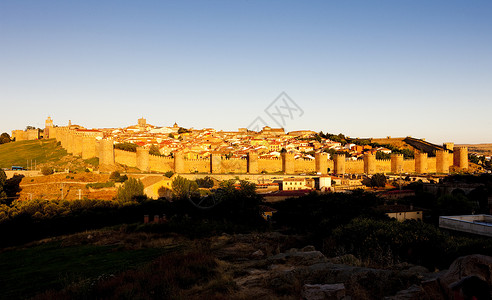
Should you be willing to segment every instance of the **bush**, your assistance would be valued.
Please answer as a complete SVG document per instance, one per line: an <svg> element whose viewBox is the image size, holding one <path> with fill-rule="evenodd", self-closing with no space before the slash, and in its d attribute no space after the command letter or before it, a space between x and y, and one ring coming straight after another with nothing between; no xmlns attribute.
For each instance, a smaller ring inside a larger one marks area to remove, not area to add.
<svg viewBox="0 0 492 300"><path fill-rule="evenodd" d="M46 175L50 175L54 173L53 169L50 167L45 166L45 168L44 166L41 170L41 173L46 176Z"/></svg>
<svg viewBox="0 0 492 300"><path fill-rule="evenodd" d="M171 178L174 174L174 172L172 171L168 171L164 173L164 177L165 176L169 178Z"/></svg>
<svg viewBox="0 0 492 300"><path fill-rule="evenodd" d="M105 188L114 187L115 185L113 181L107 181L109 182L104 182L90 183L85 186L88 188L98 189Z"/></svg>
<svg viewBox="0 0 492 300"><path fill-rule="evenodd" d="M118 189L117 199L120 203L124 203L134 201L141 200L144 195L144 187L143 183L139 180L134 178L129 178L124 184L123 186Z"/></svg>

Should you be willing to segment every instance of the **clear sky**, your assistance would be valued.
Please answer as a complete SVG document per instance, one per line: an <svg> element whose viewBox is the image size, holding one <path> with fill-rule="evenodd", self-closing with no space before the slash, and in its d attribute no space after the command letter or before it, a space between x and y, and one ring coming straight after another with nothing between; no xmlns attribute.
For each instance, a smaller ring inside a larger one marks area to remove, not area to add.
<svg viewBox="0 0 492 300"><path fill-rule="evenodd" d="M90 128L136 125L138 118L144 116L151 125L168 126L176 122L182 127L229 129L252 126L252 122L278 127L276 120L288 130L309 129L358 137L411 136L437 143L448 141L462 143L492 142L492 1L367 0L359 1L267 1L263 0L179 1L85 1L18 0L0 2L0 94L1 108L0 133L30 126L43 127L46 116L51 116L57 125L66 125L69 121ZM289 96L276 100L283 91ZM283 120L275 112L286 115Z"/></svg>

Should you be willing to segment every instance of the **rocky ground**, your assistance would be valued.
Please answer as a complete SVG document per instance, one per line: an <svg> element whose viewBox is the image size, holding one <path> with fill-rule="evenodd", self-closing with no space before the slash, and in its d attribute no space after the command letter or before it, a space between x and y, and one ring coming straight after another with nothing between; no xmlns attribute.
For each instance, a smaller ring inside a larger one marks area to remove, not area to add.
<svg viewBox="0 0 492 300"><path fill-rule="evenodd" d="M326 257L312 246L284 249L290 245L302 243L302 238L283 235L276 233L224 236L213 238L212 246L218 258L227 264L230 272L238 288L234 298L245 299L304 299L308 300L323 299L446 299L451 295L449 285L468 275L476 275L492 285L492 258L480 255L466 256L455 261L448 271L431 272L424 267L403 263L384 269L363 267L361 263L352 255L330 258Z"/></svg>

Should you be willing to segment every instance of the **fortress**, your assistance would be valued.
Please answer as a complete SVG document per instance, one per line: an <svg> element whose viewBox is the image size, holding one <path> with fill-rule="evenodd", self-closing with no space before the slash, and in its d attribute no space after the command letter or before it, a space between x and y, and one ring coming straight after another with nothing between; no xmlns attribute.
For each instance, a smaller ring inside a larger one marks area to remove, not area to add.
<svg viewBox="0 0 492 300"><path fill-rule="evenodd" d="M136 152L132 152L115 149L113 139L104 139L101 132L96 130L74 129L70 127L55 127L47 123L46 137L56 139L68 153L87 159L97 157L102 168L112 169L118 164L139 168L143 172L163 172L172 171L178 173L246 174L274 173L293 174L313 173L342 175L347 174L404 173L423 174L449 174L451 167L455 170L468 170L468 149L464 147L455 147L448 143L444 149L436 150L436 157L428 157L427 153L415 152L415 159L404 159L403 154L392 154L390 159L378 160L374 154L366 154L359 160L346 159L345 155L335 155L332 159L328 159L327 153L315 153L315 160L303 159L296 159L292 153L282 153L280 158L273 158L265 159L259 158L257 153L253 152L248 153L247 158L227 158L219 153L212 153L208 159L186 159L182 151L175 152L173 158L169 157L151 155L148 148L138 147Z"/></svg>

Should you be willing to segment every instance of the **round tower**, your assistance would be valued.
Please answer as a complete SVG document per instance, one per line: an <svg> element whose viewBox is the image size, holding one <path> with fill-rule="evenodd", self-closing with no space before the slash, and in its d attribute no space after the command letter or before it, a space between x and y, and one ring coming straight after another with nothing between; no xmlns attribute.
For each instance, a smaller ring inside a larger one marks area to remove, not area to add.
<svg viewBox="0 0 492 300"><path fill-rule="evenodd" d="M102 165L115 165L114 148L113 140L111 139L104 139L99 141L99 164Z"/></svg>
<svg viewBox="0 0 492 300"><path fill-rule="evenodd" d="M183 173L185 172L184 163L184 155L182 151L177 151L175 152L174 153L174 172L177 173Z"/></svg>
<svg viewBox="0 0 492 300"><path fill-rule="evenodd" d="M364 173L369 174L375 174L376 172L376 158L375 154L367 153L365 153L363 158L364 164Z"/></svg>
<svg viewBox="0 0 492 300"><path fill-rule="evenodd" d="M340 175L346 174L345 173L345 155L343 154L337 154L335 155L334 156L334 168L335 174Z"/></svg>
<svg viewBox="0 0 492 300"><path fill-rule="evenodd" d="M428 172L428 168L427 163L428 154L427 153L419 152L417 153L415 153L415 172L419 174L424 174Z"/></svg>
<svg viewBox="0 0 492 300"><path fill-rule="evenodd" d="M436 152L436 173L448 174L449 172L448 152L447 150L439 150L437 151Z"/></svg>
<svg viewBox="0 0 492 300"><path fill-rule="evenodd" d="M403 164L404 158L403 154L395 153L397 154L391 154L391 172L395 174L399 174L399 173L403 172Z"/></svg>
<svg viewBox="0 0 492 300"><path fill-rule="evenodd" d="M453 150L453 165L461 170L467 170L468 168L468 148L466 147L454 147Z"/></svg>
<svg viewBox="0 0 492 300"><path fill-rule="evenodd" d="M315 168L316 172L322 174L322 175L327 174L328 166L328 157L327 153L323 153L325 152L321 153L315 153Z"/></svg>
<svg viewBox="0 0 492 300"><path fill-rule="evenodd" d="M48 139L53 137L50 136L50 131L52 127L53 129L53 122L49 115L45 122L44 137L44 138Z"/></svg>
<svg viewBox="0 0 492 300"><path fill-rule="evenodd" d="M136 162L138 170L139 169L143 172L149 172L150 170L149 161L150 157L148 148L141 147L137 147L136 158Z"/></svg>

